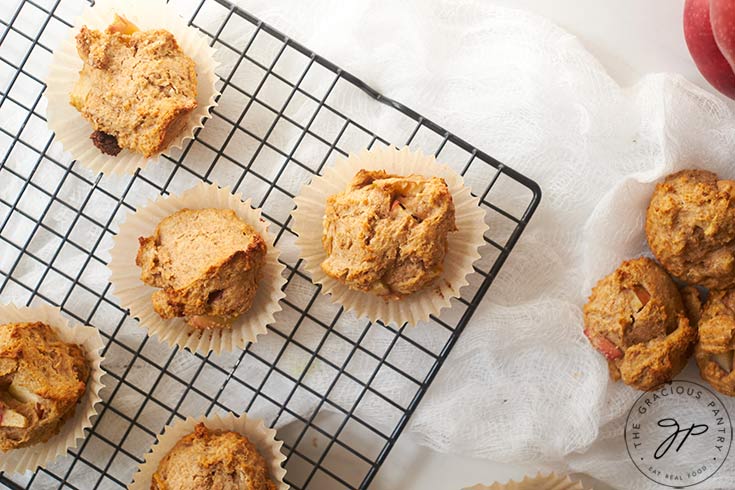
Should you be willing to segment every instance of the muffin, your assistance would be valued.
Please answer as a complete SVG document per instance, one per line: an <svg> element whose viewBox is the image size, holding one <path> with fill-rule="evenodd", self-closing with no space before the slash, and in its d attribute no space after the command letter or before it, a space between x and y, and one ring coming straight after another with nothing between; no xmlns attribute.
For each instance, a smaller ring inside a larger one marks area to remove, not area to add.
<svg viewBox="0 0 735 490"><path fill-rule="evenodd" d="M611 378L641 390L649 390L670 380L684 368L696 340L696 330L690 325L677 287L664 269L651 259L642 257L624 262L611 274L598 282L584 308L584 332L593 346L607 358Z"/></svg>
<svg viewBox="0 0 735 490"><path fill-rule="evenodd" d="M648 208L646 220L646 233L650 247L654 255L671 274L687 283L715 289L726 289L735 286L735 181L719 180L716 174L702 170L684 170L671 175L657 185Z"/></svg>
<svg viewBox="0 0 735 490"><path fill-rule="evenodd" d="M267 252L267 246L261 235L251 226L240 219L234 211L222 209L203 209L197 210L183 209L161 220L151 237L140 237L136 263L141 269L141 278L144 283L160 289L152 294L153 309L163 319L183 317L191 327L202 329L217 328L227 328L236 318L249 310L253 303Z"/></svg>
<svg viewBox="0 0 735 490"><path fill-rule="evenodd" d="M415 326L439 317L444 309L452 308L475 271L474 263L482 257L481 252L490 240L487 235L489 217L484 206L453 168L436 160L435 156L410 149L376 145L372 148L339 159L304 186L294 200L292 229L297 236L295 240L305 271L328 299L356 316L386 325Z"/></svg>
<svg viewBox="0 0 735 490"><path fill-rule="evenodd" d="M685 311L689 320L691 326L697 329L699 324L703 308L702 293L696 287L690 286L681 286L679 289Z"/></svg>
<svg viewBox="0 0 735 490"><path fill-rule="evenodd" d="M160 462L152 478L150 490L189 490L210 489L233 490L276 490L277 487L269 473L268 464L252 442L236 432L219 430L209 430L202 422L195 426L194 432L182 438Z"/></svg>
<svg viewBox="0 0 735 490"><path fill-rule="evenodd" d="M699 326L699 340L695 349L695 356L702 378L705 380L719 392L729 396L735 396L735 373L733 373L733 352L735 348L735 289L723 291L711 291L702 311Z"/></svg>
<svg viewBox="0 0 735 490"><path fill-rule="evenodd" d="M456 231L454 202L444 179L417 175L402 176L389 174L382 170L360 170L343 192L328 197L323 222L322 244L327 255L321 266L324 273L355 290L371 293L386 299L397 300L427 287L442 273L449 233Z"/></svg>
<svg viewBox="0 0 735 490"><path fill-rule="evenodd" d="M141 31L125 18L116 15L115 21L103 32L83 26L76 37L77 52L84 64L70 96L70 102L93 127L91 139L101 152L115 157L124 148L148 158L163 151L186 127L189 115L197 108L197 77L194 61L184 53L171 33L162 29Z"/></svg>
<svg viewBox="0 0 735 490"><path fill-rule="evenodd" d="M80 346L62 342L53 330L43 322L30 323L15 323L0 325L0 450L7 451L45 442L58 433L63 423L73 415L77 404L85 393L90 372L90 367Z"/></svg>

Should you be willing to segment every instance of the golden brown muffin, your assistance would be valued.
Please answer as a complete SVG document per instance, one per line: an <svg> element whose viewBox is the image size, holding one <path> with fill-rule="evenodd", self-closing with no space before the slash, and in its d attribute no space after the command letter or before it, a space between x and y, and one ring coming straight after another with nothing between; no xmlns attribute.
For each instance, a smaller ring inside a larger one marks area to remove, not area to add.
<svg viewBox="0 0 735 490"><path fill-rule="evenodd" d="M699 339L695 351L695 356L702 377L719 392L729 396L735 396L735 372L733 372L733 351L735 347L735 289L724 291L711 291L702 311L701 319L699 325Z"/></svg>
<svg viewBox="0 0 735 490"><path fill-rule="evenodd" d="M600 280L594 288L588 302L584 307L585 334L593 346L605 356L608 362L611 378L615 380L622 379L624 383L641 390L649 390L671 379L684 368L696 340L696 330L690 325L677 287L664 269L651 259L643 257L621 263L620 267L608 276Z"/></svg>
<svg viewBox="0 0 735 490"><path fill-rule="evenodd" d="M456 229L453 199L444 180L440 178L411 175L405 177L388 174L384 171L360 170L345 191L328 197L325 212L322 242L328 257L320 264L324 272L355 290L368 292L390 299L398 299L425 288L441 274L447 247L447 235Z"/></svg>
<svg viewBox="0 0 735 490"><path fill-rule="evenodd" d="M96 146L104 153L116 156L124 147L149 157L163 151L186 125L189 115L197 106L197 78L194 61L183 53L172 34L165 30L142 31L123 18L117 16L115 22L103 32L82 27L76 38L78 54L84 62L79 79L70 95L70 102L93 126L94 132L91 137Z"/></svg>
<svg viewBox="0 0 735 490"><path fill-rule="evenodd" d="M170 215L159 223L153 236L139 239L140 245L135 263L142 269L141 278L145 283L161 289L153 294L152 298L154 310L163 318L187 317L188 324L196 328L227 328L235 318L249 310L256 295L258 282L267 251L266 243L253 227L241 220L232 210L214 209L193 210L185 209Z"/></svg>
<svg viewBox="0 0 735 490"><path fill-rule="evenodd" d="M195 428L194 432L182 438L161 461L152 478L151 490L273 490L277 488L269 473L268 464L252 442L243 436L232 431L210 430L201 422Z"/></svg>
<svg viewBox="0 0 735 490"><path fill-rule="evenodd" d="M696 287L690 286L683 286L679 288L684 308L691 326L697 329L700 321L703 307L702 294Z"/></svg>
<svg viewBox="0 0 735 490"><path fill-rule="evenodd" d="M735 286L735 181L719 180L716 174L702 170L685 170L671 175L657 185L647 211L646 233L650 247L656 257L671 274L688 283L715 289L725 289Z"/></svg>
<svg viewBox="0 0 735 490"><path fill-rule="evenodd" d="M76 405L84 395L90 369L81 346L62 342L50 327L42 323L15 323L0 325L0 450L5 451L30 446L37 443L45 442L58 433L63 423L73 415Z"/></svg>

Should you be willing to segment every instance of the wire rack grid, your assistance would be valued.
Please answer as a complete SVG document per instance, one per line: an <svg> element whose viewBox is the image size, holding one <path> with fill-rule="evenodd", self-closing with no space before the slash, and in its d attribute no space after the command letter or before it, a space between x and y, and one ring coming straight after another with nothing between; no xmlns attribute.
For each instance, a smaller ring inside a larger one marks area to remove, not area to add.
<svg viewBox="0 0 735 490"><path fill-rule="evenodd" d="M157 435L176 418L231 411L261 414L270 426L278 426L287 457L288 483L295 489L367 489L536 209L541 194L537 184L413 111L390 99L252 15L223 0L184 0L173 2L190 24L200 29L218 51L221 98L212 118L182 150L166 158L157 166L120 179L91 174L64 155L45 126L43 71L53 50L85 3L81 0L24 0L1 13L0 62L0 151L0 291L3 299L30 304L40 301L58 305L70 318L99 327L104 339L108 387L92 429L78 447L45 468L23 475L0 474L0 484L12 488L125 488ZM392 144L424 150L459 171L480 198L491 226L469 285L448 310L415 329L349 321L349 314L329 302L311 282L297 254L282 254L288 280L283 312L263 340L229 356L206 356L169 348L146 336L111 294L104 272L110 244L120 221L149 197L177 192L200 180L226 185L253 198L273 227L279 249L293 248L289 205L299 187L336 158L360 149ZM317 388L309 383L309 372L318 366L331 372L329 384ZM380 407L380 420L362 414L362 406ZM302 357L301 369L295 372L284 363L295 355ZM349 402L335 395L345 384L351 386ZM371 111L377 115L368 124L358 119ZM304 301L293 300L291 289L300 291ZM287 391L270 389L275 382L288 387ZM390 390L381 380L391 378ZM339 360L329 355L341 351Z"/></svg>

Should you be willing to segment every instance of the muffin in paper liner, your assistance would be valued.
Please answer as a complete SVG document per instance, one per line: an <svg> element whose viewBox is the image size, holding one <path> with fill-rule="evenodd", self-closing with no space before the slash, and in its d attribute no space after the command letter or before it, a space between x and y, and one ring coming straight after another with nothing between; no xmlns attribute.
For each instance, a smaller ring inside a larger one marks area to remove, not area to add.
<svg viewBox="0 0 735 490"><path fill-rule="evenodd" d="M94 7L87 7L76 21L67 38L54 51L46 82L47 116L48 125L67 152L82 165L98 173L132 174L138 169L158 160L161 154L148 158L124 148L117 156L104 155L92 142L90 135L93 131L92 126L69 102L70 93L78 79L83 63L76 50L75 37L83 25L94 29L103 30L112 23L116 14L122 15L142 30L165 29L172 33L184 53L195 61L197 76L197 107L190 115L186 126L163 153L168 154L172 149L181 148L186 140L193 138L195 129L203 127L204 120L211 117L210 110L217 105L215 100L220 94L216 87L217 76L215 71L218 64L214 59L214 48L210 47L206 39L196 28L188 26L172 6L161 0L127 0L120 2L109 0L96 0Z"/></svg>
<svg viewBox="0 0 735 490"><path fill-rule="evenodd" d="M138 318L142 326L172 347L176 345L205 355L211 351L217 354L243 348L250 342L255 342L258 336L267 332L266 326L273 323L275 314L281 310L280 301L285 295L282 289L286 281L282 274L285 267L278 260L280 253L274 244L274 236L268 232L269 224L262 218L260 209L251 208L251 199L243 202L240 194L232 194L228 188L220 188L214 184L201 183L179 195L160 197L126 218L114 240L109 266L113 293L119 300L122 307L130 310L131 316ZM153 309L151 296L157 289L146 284L140 279L141 273L135 261L139 245L139 237L151 236L160 222L165 218L182 209L232 209L240 219L252 226L262 236L268 247L265 262L254 301L250 309L235 320L231 327L212 329L197 329L188 325L183 318L163 319Z"/></svg>
<svg viewBox="0 0 735 490"><path fill-rule="evenodd" d="M69 320L62 314L60 309L49 305L42 305L31 307L21 307L8 304L0 306L0 324L41 322L49 325L62 341L83 346L90 368L90 373L85 393L75 408L74 415L62 425L59 433L44 443L40 443L27 447L0 453L0 472L17 473L32 471L53 461L58 457L66 453L67 449L75 448L78 440L84 438L84 431L92 425L91 419L97 414L95 406L102 400L99 393L104 386L101 379L104 373L101 367L102 358L100 352L104 345L101 336L96 328L81 325Z"/></svg>
<svg viewBox="0 0 735 490"><path fill-rule="evenodd" d="M489 486L481 485L477 485L463 490L585 490L581 483L572 481L568 476L561 476L554 473L544 476L539 473L534 477L525 476L523 480L519 482L511 480L506 483L495 483Z"/></svg>
<svg viewBox="0 0 735 490"><path fill-rule="evenodd" d="M284 482L286 471L283 464L287 458L281 453L282 442L276 440L276 430L267 428L262 420L251 418L245 413L239 416L229 413L222 416L218 415L207 417L194 418L190 417L185 420L180 420L166 427L146 456L145 461L134 476L133 483L129 486L129 490L149 490L151 486L151 480L161 461L170 451L181 438L193 432L196 425L203 422L208 429L232 431L241 434L253 443L269 465L270 475L279 490L287 490L291 487Z"/></svg>
<svg viewBox="0 0 735 490"><path fill-rule="evenodd" d="M460 289L469 283L465 277L473 271L473 263L480 258L479 247L484 244L484 233L489 229L484 220L485 212L479 205L479 199L473 196L460 175L446 165L438 163L434 157L405 148L399 149L391 147L374 149L351 155L325 170L324 175L314 177L311 182L303 187L295 199L296 207L292 214L294 221L293 228L298 236L296 240L306 267L314 283L322 285L322 293L331 295L331 300L340 304L347 310L352 310L360 317L367 317L372 321L380 320L386 324L391 323L401 326L405 322L411 325L427 320L430 315L438 315L441 309L449 306L452 298L460 296ZM322 245L323 222L327 197L345 190L360 169L375 170L384 170L390 174L403 175L417 174L428 177L442 177L446 182L454 202L457 231L449 233L447 250L442 275L427 287L399 300L386 300L370 293L356 291L324 273L320 264L328 257Z"/></svg>

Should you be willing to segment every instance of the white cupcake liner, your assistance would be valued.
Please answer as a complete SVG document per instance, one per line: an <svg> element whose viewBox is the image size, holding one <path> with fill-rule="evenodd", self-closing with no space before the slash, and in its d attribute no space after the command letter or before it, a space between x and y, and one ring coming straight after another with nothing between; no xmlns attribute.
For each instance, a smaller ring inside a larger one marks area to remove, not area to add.
<svg viewBox="0 0 735 490"><path fill-rule="evenodd" d="M218 64L213 57L215 51L200 32L186 23L178 14L175 9L163 0L127 0L120 2L109 0L97 0L93 7L87 7L76 21L68 37L55 50L46 81L47 117L49 128L55 132L56 138L63 146L80 164L97 172L116 174L133 174L136 170L159 160L160 155L148 158L124 148L117 156L104 155L91 141L92 125L69 103L69 96L79 77L83 64L76 50L75 37L83 24L92 29L103 30L113 22L116 13L124 16L142 30L165 29L172 33L185 54L195 61L198 83L197 108L190 114L187 125L163 153L168 154L172 149L181 148L186 140L193 138L195 129L203 127L204 120L211 117L210 110L217 105L216 98L220 94L216 87L217 76L215 71Z"/></svg>
<svg viewBox="0 0 735 490"><path fill-rule="evenodd" d="M113 293L119 300L122 307L129 309L132 316L138 318L141 325L170 346L176 345L205 355L211 351L217 354L243 348L250 342L256 342L257 336L267 332L266 326L274 322L274 315L281 310L280 301L286 294L281 290L286 281L282 274L285 268L278 260L280 253L274 245L274 236L268 232L269 224L262 218L260 209L252 209L250 199L243 202L240 194L233 195L228 188L222 189L213 184L201 183L177 196L160 197L128 217L121 225L112 248L109 266ZM197 329L188 325L183 318L163 319L153 309L151 296L157 289L142 282L140 269L136 265L135 261L139 246L138 238L152 236L160 221L181 209L204 209L208 208L231 209L245 222L253 226L266 242L268 250L254 301L250 309L235 320L230 328Z"/></svg>
<svg viewBox="0 0 735 490"><path fill-rule="evenodd" d="M281 453L282 442L276 440L276 430L267 428L262 420L250 418L245 412L239 417L230 413L223 416L216 415L211 417L188 418L184 420L180 420L165 428L163 434L158 437L157 441L146 456L145 461L134 476L133 483L129 486L129 490L149 490L151 486L151 480L161 461L171 450L180 439L193 432L196 425L203 422L210 430L223 430L236 432L244 436L255 445L258 451L264 458L268 464L271 478L277 485L278 490L287 490L291 487L284 482L286 471L282 465L287 458Z"/></svg>
<svg viewBox="0 0 735 490"><path fill-rule="evenodd" d="M81 325L64 317L59 308L46 305L22 307L9 304L0 306L0 324L41 322L50 326L62 341L82 346L90 366L90 373L85 393L75 408L74 415L63 424L59 433L46 442L23 448L0 453L0 472L17 473L34 470L40 466L44 466L64 454L68 449L76 447L77 441L85 436L84 431L92 425L91 419L97 414L95 406L102 400L99 393L104 386L101 379L104 373L101 367L102 358L100 352L104 345L97 328Z"/></svg>
<svg viewBox="0 0 735 490"><path fill-rule="evenodd" d="M314 283L322 285L322 293L331 295L331 300L354 312L360 317L401 325L406 322L411 325L427 320L430 315L438 315L441 309L450 306L451 299L460 296L460 289L469 283L465 277L473 271L473 263L480 258L479 247L484 244L484 233L489 229L484 220L485 212L479 205L479 199L471 195L470 189L464 186L463 178L446 165L438 163L435 158L409 149L379 148L352 155L337 162L333 167L326 169L323 176L314 177L310 183L304 186L295 200L297 207L292 214L294 221L293 227L298 236L296 240L306 267ZM360 169L383 170L391 174L404 175L415 174L431 177L442 177L446 182L454 202L457 231L449 234L443 274L431 285L398 301L386 300L372 294L353 290L337 280L326 275L321 268L321 263L328 257L322 245L323 221L327 197L344 191L355 175Z"/></svg>
<svg viewBox="0 0 735 490"><path fill-rule="evenodd" d="M506 483L495 483L489 486L481 485L477 485L464 490L585 490L581 483L572 481L568 476L561 476L554 473L544 476L540 473L533 477L526 476L522 481L518 482L511 480Z"/></svg>

